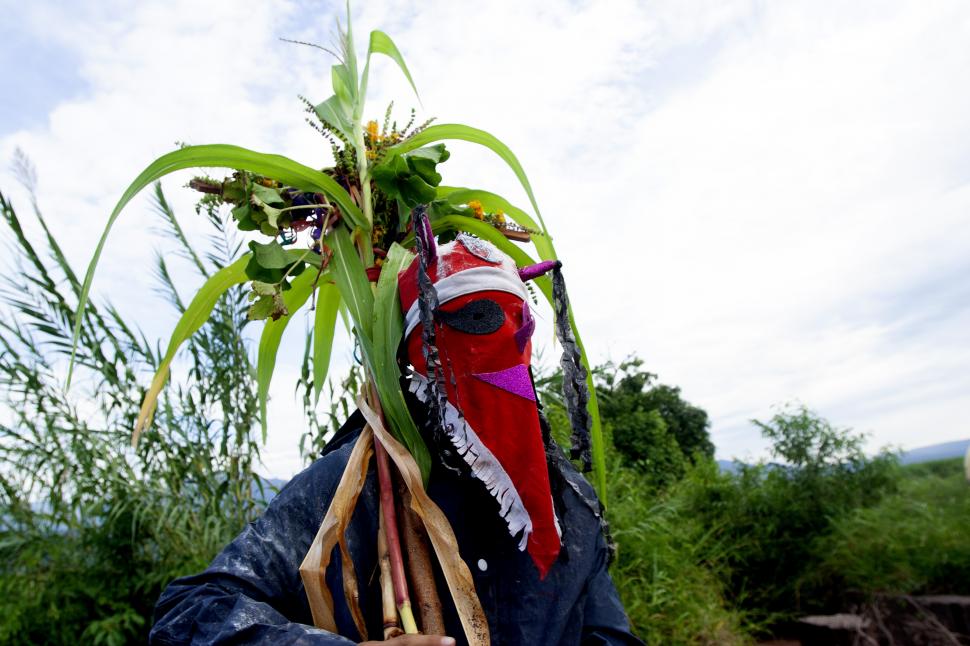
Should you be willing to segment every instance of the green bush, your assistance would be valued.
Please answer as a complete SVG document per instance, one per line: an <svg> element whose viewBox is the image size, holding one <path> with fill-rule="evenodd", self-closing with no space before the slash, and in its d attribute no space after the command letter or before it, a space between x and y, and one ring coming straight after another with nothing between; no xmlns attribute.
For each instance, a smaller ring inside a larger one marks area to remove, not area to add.
<svg viewBox="0 0 970 646"><path fill-rule="evenodd" d="M613 448L623 457L625 462L645 474L652 487L665 487L682 477L690 464L698 457L713 457L714 448L708 433L709 421L706 412L682 399L678 387L655 383L657 376L642 369L643 361L633 356L618 365L609 362L594 369L598 401L606 433L611 436Z"/></svg>
<svg viewBox="0 0 970 646"><path fill-rule="evenodd" d="M820 538L815 549L820 558L821 566L817 576L867 596L877 593L909 594L918 593L970 594L970 489L963 475L960 460L918 465L919 469L907 469L898 492L872 507L858 509L834 521L831 533ZM956 464L956 474L935 475L952 469L950 463Z"/></svg>
<svg viewBox="0 0 970 646"><path fill-rule="evenodd" d="M954 458L906 465L902 468L902 472L905 477L910 479L925 476L936 476L946 478L952 476L961 476L966 478L964 467L964 458Z"/></svg>
<svg viewBox="0 0 970 646"><path fill-rule="evenodd" d="M253 428L259 417L255 386L242 329L246 324L246 296L240 288L229 292L217 305L212 319L194 336L185 353L189 378L166 390L152 424L133 450L130 436L144 392L142 384L159 363L160 349L127 323L112 306L90 303L81 331L74 388L68 393L63 384L65 358L69 354L80 283L52 232L36 208L34 225L41 231L45 254L37 251L11 204L0 194L0 210L10 252L2 286L3 311L0 320L0 404L4 409L4 423L0 423L0 643L79 643L108 644L143 643L157 596L173 577L200 570L261 509L260 480L253 470L259 455ZM155 202L161 220L188 261L202 274L210 274L235 256L238 247L213 212L214 242L203 260L186 241L159 188ZM179 312L185 307L171 279L165 256L155 258L159 289Z"/></svg>
<svg viewBox="0 0 970 646"><path fill-rule="evenodd" d="M724 594L725 566L730 546L719 537L716 528L705 527L689 508L691 484L704 482L716 474L717 465L712 461L706 460L688 469L686 479L660 494L650 486L648 476L638 470L614 464L611 468L610 493L612 502L608 514L618 548L617 559L610 570L635 632L649 644L749 644L748 631L751 627L745 616L726 602Z"/></svg>
<svg viewBox="0 0 970 646"><path fill-rule="evenodd" d="M717 474L717 465L699 452L696 467L684 454L657 409L645 408L646 386L653 376L640 370L641 361L634 359L617 367L609 363L595 369L603 419L609 481L609 502L607 515L618 550L610 572L635 632L649 644L740 644L749 643L747 618L725 602L723 581L727 546L710 527L705 527L690 508L692 491ZM569 442L569 422L559 397L561 373L539 374L535 381L554 438L566 447Z"/></svg>
<svg viewBox="0 0 970 646"><path fill-rule="evenodd" d="M712 474L705 482L692 481L691 510L709 527L713 527L726 547L725 558L729 596L732 602L765 621L807 611L823 609L835 601L831 581L806 577L820 565L816 542L831 531L832 523L856 509L871 507L896 488L899 470L896 457L886 453L869 459L862 451L863 437L847 429L836 428L803 406L790 406L777 413L769 422L757 424L773 443L772 454L787 463L743 466L738 474Z"/></svg>

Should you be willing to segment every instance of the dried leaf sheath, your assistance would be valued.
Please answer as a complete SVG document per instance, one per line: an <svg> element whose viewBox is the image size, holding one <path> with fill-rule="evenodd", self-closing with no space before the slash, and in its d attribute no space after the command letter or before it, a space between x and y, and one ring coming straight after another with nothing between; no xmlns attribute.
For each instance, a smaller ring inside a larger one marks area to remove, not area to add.
<svg viewBox="0 0 970 646"><path fill-rule="evenodd" d="M363 639L367 639L366 623L364 619L359 600L359 589L354 564L342 531L338 542L342 561L342 579L345 598L359 633ZM352 514L352 509L348 519Z"/></svg>
<svg viewBox="0 0 970 646"><path fill-rule="evenodd" d="M490 644L488 622L478 597L471 573L460 555L457 540L447 518L437 505L430 499L424 489L420 471L407 449L385 430L377 415L361 397L357 403L368 423L401 473L402 479L412 495L411 507L423 522L427 531L451 594L469 646L486 646Z"/></svg>
<svg viewBox="0 0 970 646"><path fill-rule="evenodd" d="M334 546L340 543L343 563L343 578L347 600L361 636L366 640L367 635L356 593L357 588L355 572L349 557L343 537L366 479L368 463L373 451L373 432L365 425L352 451L345 469L338 484L327 512L300 568L300 574L304 584L315 626L337 633L334 615L334 605L332 595L326 584L325 576Z"/></svg>

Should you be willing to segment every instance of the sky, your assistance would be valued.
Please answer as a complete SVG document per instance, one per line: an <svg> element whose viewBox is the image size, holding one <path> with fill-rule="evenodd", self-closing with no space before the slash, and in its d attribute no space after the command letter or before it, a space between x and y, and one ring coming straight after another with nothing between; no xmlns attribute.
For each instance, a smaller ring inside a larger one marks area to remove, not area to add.
<svg viewBox="0 0 970 646"><path fill-rule="evenodd" d="M496 2L368 0L352 8L359 45L371 28L389 32L405 56L421 95L418 101L388 59L374 64L368 113L379 119L392 98L402 122L413 105L421 116L482 127L510 145L524 165L559 253L581 331L593 364L637 354L662 382L682 387L685 398L709 411L718 458L764 458L766 445L750 419L766 419L784 402L800 401L836 424L870 434L868 447L912 447L970 437L970 59L970 4L961 1L801 2L700 1ZM329 56L321 50L282 42L283 37L329 45L342 7L335 3L276 1L29 3L0 0L0 189L24 211L30 203L9 169L16 148L27 154L38 170L38 200L76 267L85 267L113 204L140 170L177 143L233 143L322 167L329 163L329 147L305 122L298 94L319 102L329 96ZM108 298L151 336L166 337L176 320L153 291L151 251L167 248L152 226L147 193L132 202L113 231L95 281L96 298ZM269 441L262 454L267 475L286 478L301 468L296 444L305 424L293 393L302 348L301 325L289 327L270 394ZM524 206L528 201L510 170L486 150L457 143L442 170L447 184L483 187ZM162 182L191 236L205 235L183 172ZM188 295L199 283L184 267L178 274ZM338 373L351 360L345 344L334 359Z"/></svg>

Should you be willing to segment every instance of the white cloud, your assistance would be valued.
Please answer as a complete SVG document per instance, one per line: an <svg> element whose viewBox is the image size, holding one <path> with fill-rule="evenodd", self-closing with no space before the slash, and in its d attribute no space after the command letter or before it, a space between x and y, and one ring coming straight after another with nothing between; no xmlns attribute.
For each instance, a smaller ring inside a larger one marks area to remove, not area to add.
<svg viewBox="0 0 970 646"><path fill-rule="evenodd" d="M686 397L710 410L720 455L758 453L762 444L746 419L770 414L769 405L797 397L841 423L872 431L875 443L924 444L968 435L958 411L970 405L970 311L964 291L942 287L966 281L970 243L970 124L970 90L962 80L970 62L970 11L961 3L650 3L616 2L537 3L367 2L354 14L360 46L369 27L389 31L406 56L428 114L485 128L509 143L526 168L566 266L567 279L594 361L638 351L662 380L683 386ZM308 3L223 3L157 2L66 9L40 3L23 7L26 24L75 52L86 91L55 106L44 125L0 137L0 158L19 145L35 160L41 175L41 201L78 265L85 264L110 207L138 170L177 141L234 143L284 153L311 165L325 164L328 146L303 124L296 93L325 99L330 61L318 50L278 42L277 35L328 43L333 16ZM145 230L145 200L140 197L120 220L95 285L154 334L164 334L174 321L155 315L147 251L157 244ZM292 363L274 379L267 464L274 474L292 473L302 419L292 397ZM445 174L447 183L478 185L526 201L511 172L487 152L457 144ZM402 116L415 101L391 62L382 58L372 76L372 113L379 114L393 96ZM174 198L194 234L204 229L190 217L191 195ZM180 179L166 183L174 197Z"/></svg>

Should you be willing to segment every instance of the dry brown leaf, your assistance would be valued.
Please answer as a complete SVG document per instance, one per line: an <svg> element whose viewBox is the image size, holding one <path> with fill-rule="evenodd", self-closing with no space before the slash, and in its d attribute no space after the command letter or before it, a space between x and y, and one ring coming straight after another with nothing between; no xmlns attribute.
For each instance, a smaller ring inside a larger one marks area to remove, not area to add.
<svg viewBox="0 0 970 646"><path fill-rule="evenodd" d="M334 618L333 598L325 580L325 574L334 546L340 543L343 565L342 576L344 583L344 591L356 625L362 637L367 640L366 630L359 604L356 575L343 537L366 479L368 463L373 451L373 432L365 425L352 451L323 521L299 569L305 588L315 626L336 633L337 629Z"/></svg>
<svg viewBox="0 0 970 646"><path fill-rule="evenodd" d="M490 642L487 620L478 597L470 571L460 556L457 540L447 518L436 504L430 499L425 491L418 466L407 449L385 430L378 415L370 408L362 396L358 401L358 406L374 433L398 468L402 478L411 493L411 507L423 521L452 596L468 642L470 646L488 646Z"/></svg>
<svg viewBox="0 0 970 646"><path fill-rule="evenodd" d="M338 541L342 559L342 578L345 597L359 633L364 640L368 639L365 621L360 607L358 586L355 568L349 552L343 532L342 530Z"/></svg>

